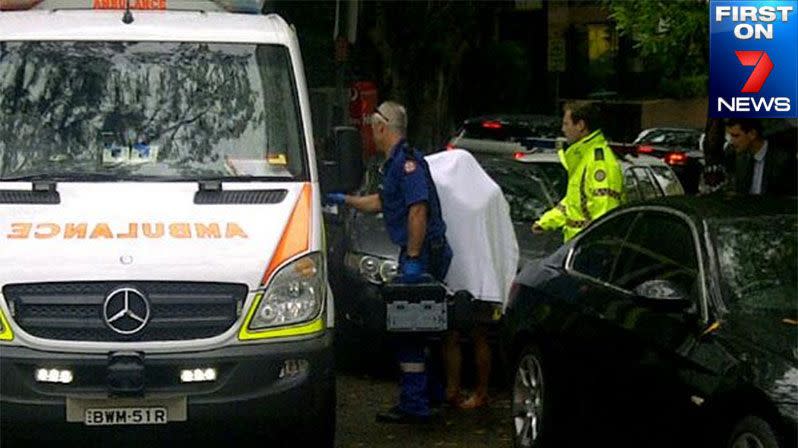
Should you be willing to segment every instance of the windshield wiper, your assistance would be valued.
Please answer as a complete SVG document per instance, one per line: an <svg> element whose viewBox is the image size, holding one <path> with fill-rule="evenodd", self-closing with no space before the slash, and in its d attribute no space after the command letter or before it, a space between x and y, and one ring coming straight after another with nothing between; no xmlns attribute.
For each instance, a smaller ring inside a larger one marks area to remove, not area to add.
<svg viewBox="0 0 798 448"><path fill-rule="evenodd" d="M218 183L227 182L279 182L294 181L295 179L289 176L261 176L249 175L227 176L173 176L151 175L131 175L119 180L128 181L141 181L164 182L196 182L205 183L214 182Z"/></svg>
<svg viewBox="0 0 798 448"><path fill-rule="evenodd" d="M42 181L61 182L72 181L76 182L87 181L117 181L121 179L114 174L94 172L88 173L65 174L61 173L38 173L15 176L0 177L0 182L33 182Z"/></svg>
<svg viewBox="0 0 798 448"><path fill-rule="evenodd" d="M211 181L226 182L249 181L286 181L295 180L289 176L267 176L245 175L238 175L234 176L200 176L185 180L206 182Z"/></svg>
<svg viewBox="0 0 798 448"><path fill-rule="evenodd" d="M14 176L0 177L0 182L98 182L102 181L111 182L145 181L154 182L188 182L211 183L234 182L282 182L296 180L288 176L258 176L250 175L228 176L179 176L145 175L93 172L85 172L83 173L36 173Z"/></svg>
<svg viewBox="0 0 798 448"><path fill-rule="evenodd" d="M22 182L41 181L56 180L56 177L50 174L38 173L40 174L33 174L17 176L0 177L0 182Z"/></svg>

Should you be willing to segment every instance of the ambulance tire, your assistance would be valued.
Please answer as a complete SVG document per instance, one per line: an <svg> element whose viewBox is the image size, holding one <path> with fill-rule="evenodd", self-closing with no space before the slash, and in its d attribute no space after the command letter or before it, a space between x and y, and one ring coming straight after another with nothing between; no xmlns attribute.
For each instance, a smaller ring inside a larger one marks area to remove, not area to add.
<svg viewBox="0 0 798 448"><path fill-rule="evenodd" d="M309 446L323 448L333 448L335 445L336 421L336 395L335 382L334 378L323 390L321 399L316 401L316 408L308 413L301 423L297 436L299 442L299 446Z"/></svg>

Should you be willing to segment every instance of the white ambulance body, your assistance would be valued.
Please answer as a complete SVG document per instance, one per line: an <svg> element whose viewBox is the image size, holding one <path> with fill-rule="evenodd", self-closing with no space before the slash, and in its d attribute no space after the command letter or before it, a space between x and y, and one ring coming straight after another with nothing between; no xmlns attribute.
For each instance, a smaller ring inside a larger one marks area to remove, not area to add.
<svg viewBox="0 0 798 448"><path fill-rule="evenodd" d="M279 16L258 14L262 5L245 1L195 2L164 0L131 0L134 10L115 9L126 2L104 0L27 2L20 0L0 0L0 77L0 432L5 437L58 423L88 431L109 425L207 426L216 422L240 424L244 434L285 426L297 437L332 446L335 408L332 350L333 299L327 284L320 197L308 98L300 52L294 30ZM243 5L255 14L229 12Z"/></svg>

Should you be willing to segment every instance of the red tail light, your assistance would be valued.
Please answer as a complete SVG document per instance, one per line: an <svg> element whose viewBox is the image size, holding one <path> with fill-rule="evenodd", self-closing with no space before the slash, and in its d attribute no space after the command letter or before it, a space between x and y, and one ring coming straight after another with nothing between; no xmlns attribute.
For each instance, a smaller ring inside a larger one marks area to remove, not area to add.
<svg viewBox="0 0 798 448"><path fill-rule="evenodd" d="M687 160L687 155L683 152L669 152L664 158L665 162L670 165L684 165Z"/></svg>
<svg viewBox="0 0 798 448"><path fill-rule="evenodd" d="M515 152L513 157L515 158L513 159L520 159L524 157L525 153L523 152Z"/></svg>
<svg viewBox="0 0 798 448"><path fill-rule="evenodd" d="M497 121L486 121L482 122L482 128L493 129L501 129L503 126L501 122Z"/></svg>
<svg viewBox="0 0 798 448"><path fill-rule="evenodd" d="M637 152L640 154L651 154L654 152L654 148L651 146L645 145L641 145L637 147Z"/></svg>

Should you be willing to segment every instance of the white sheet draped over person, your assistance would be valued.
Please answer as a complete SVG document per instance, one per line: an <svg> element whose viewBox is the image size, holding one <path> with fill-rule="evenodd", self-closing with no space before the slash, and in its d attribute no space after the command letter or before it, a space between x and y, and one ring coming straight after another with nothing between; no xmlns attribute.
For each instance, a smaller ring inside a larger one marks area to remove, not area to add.
<svg viewBox="0 0 798 448"><path fill-rule="evenodd" d="M476 300L495 304L484 308L496 310L488 319L497 319L504 308L519 261L519 249L510 213L510 207L499 186L482 168L477 161L469 152L462 150L451 150L430 155L426 157L440 200L443 217L447 225L446 237L454 254L445 281L451 291L468 291ZM491 361L491 353L487 341L487 322L478 319L469 329L474 345L475 365L477 370L475 391L468 397L461 394L460 385L462 357L460 347L460 332L456 329L450 330L445 337L444 356L446 367L446 399L452 406L463 409L474 409L488 404L488 389Z"/></svg>
<svg viewBox="0 0 798 448"><path fill-rule="evenodd" d="M498 184L493 181L469 152L462 150L451 150L426 156L431 174L438 190L444 220L447 224L446 235L454 254L445 282L452 291L467 290L478 300L504 304L517 268L519 257L519 249L510 214L510 207Z"/></svg>

